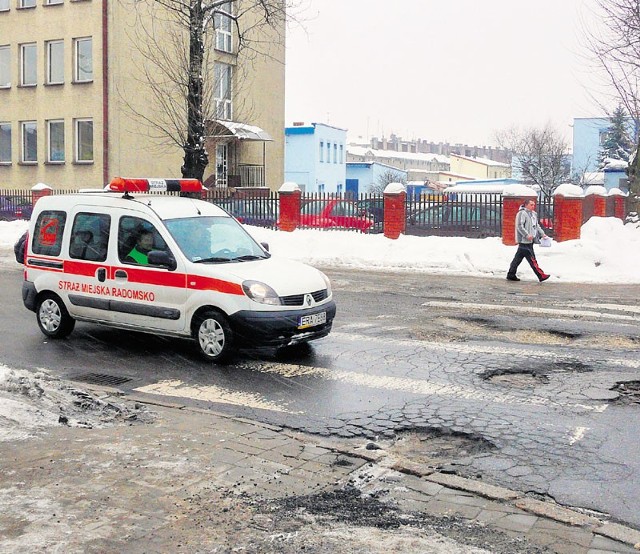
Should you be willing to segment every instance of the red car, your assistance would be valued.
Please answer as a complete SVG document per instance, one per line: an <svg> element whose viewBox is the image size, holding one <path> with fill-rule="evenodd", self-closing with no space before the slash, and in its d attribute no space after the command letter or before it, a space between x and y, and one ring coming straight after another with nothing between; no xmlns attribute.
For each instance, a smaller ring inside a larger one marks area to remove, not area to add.
<svg viewBox="0 0 640 554"><path fill-rule="evenodd" d="M364 210L360 209L356 203L347 200L335 199L317 200L310 201L302 206L301 213L300 223L302 227L323 228L352 229L356 229L362 232L369 232L373 226L374 222L372 218L366 216Z"/></svg>

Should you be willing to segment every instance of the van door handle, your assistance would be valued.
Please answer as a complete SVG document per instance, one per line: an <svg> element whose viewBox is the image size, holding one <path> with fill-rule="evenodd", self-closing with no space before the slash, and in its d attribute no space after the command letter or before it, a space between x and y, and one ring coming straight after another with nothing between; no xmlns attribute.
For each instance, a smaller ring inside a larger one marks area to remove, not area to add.
<svg viewBox="0 0 640 554"><path fill-rule="evenodd" d="M127 275L126 271L122 270L116 270L115 275L116 279L117 278L127 279L128 275Z"/></svg>
<svg viewBox="0 0 640 554"><path fill-rule="evenodd" d="M97 271L97 278L99 282L104 282L106 279L106 268L99 268Z"/></svg>

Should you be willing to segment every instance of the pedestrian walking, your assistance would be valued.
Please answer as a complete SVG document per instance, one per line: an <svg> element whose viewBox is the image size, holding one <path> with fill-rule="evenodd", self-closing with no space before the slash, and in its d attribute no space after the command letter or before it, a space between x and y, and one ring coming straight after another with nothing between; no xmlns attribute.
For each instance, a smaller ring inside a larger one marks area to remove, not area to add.
<svg viewBox="0 0 640 554"><path fill-rule="evenodd" d="M510 281L520 281L516 274L518 267L525 257L541 283L551 276L547 274L538 266L533 247L534 243L539 244L541 239L546 237L546 235L541 227L538 223L537 213L535 211L536 201L532 199L528 199L522 204L515 218L515 237L518 244L518 248L509 268L506 279Z"/></svg>

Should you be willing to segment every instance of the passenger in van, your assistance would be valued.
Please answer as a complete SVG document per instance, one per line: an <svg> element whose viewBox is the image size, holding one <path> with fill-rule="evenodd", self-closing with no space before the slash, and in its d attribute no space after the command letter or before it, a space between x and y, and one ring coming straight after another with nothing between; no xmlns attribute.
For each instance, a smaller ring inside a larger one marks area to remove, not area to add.
<svg viewBox="0 0 640 554"><path fill-rule="evenodd" d="M135 245L126 257L126 261L136 263L143 265L149 265L148 254L153 248L154 241L153 232L148 230L143 230L138 233Z"/></svg>

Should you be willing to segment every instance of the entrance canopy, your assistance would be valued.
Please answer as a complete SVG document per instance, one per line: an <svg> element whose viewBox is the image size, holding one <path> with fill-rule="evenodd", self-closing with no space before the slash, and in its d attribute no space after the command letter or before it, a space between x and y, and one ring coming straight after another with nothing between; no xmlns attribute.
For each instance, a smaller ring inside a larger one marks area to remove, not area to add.
<svg viewBox="0 0 640 554"><path fill-rule="evenodd" d="M216 120L207 122L207 138L218 139L224 138L245 141L273 141L273 138L265 131L259 127L237 122Z"/></svg>

